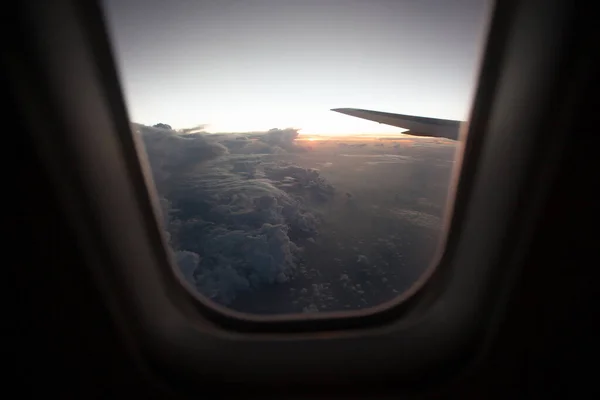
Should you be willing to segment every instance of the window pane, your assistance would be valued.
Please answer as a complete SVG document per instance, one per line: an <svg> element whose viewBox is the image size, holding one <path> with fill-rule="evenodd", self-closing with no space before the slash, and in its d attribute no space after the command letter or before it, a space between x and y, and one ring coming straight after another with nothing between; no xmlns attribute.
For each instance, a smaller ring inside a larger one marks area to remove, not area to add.
<svg viewBox="0 0 600 400"><path fill-rule="evenodd" d="M408 290L432 263L440 240L452 169L461 161L456 159L457 140L432 136L441 125L453 129L468 115L488 5L484 0L360 1L345 0L169 1L145 0L111 0L104 3L134 132L141 137L148 155L168 237L179 267L194 289L218 303L239 311L261 314L354 310L378 305ZM373 123L372 113L353 116L330 109L348 107L455 121L395 122Z"/></svg>

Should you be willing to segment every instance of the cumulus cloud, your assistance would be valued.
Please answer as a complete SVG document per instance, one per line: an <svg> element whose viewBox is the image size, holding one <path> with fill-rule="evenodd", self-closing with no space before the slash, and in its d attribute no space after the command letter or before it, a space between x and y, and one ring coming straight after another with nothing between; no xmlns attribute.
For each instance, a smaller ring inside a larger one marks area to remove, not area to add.
<svg viewBox="0 0 600 400"><path fill-rule="evenodd" d="M281 283L289 280L294 276L298 249L288 236L288 227L282 224L276 225L265 223L259 228L248 230L238 229L232 230L222 227L215 228L205 239L200 250L203 256L195 275L196 283L201 293L219 302L226 304L233 300L240 290L256 289L266 284Z"/></svg>
<svg viewBox="0 0 600 400"><path fill-rule="evenodd" d="M299 129L289 128L283 129L283 130L274 128L270 130L261 136L260 135L260 140L264 142L273 146L278 146L282 148L287 150L291 149L296 148L294 142L299 134Z"/></svg>
<svg viewBox="0 0 600 400"><path fill-rule="evenodd" d="M275 181L279 187L289 192L305 195L310 195L312 199L321 201L328 200L334 193L334 188L321 177L319 171L315 169L304 168L288 163L280 163L265 166L265 173L267 177Z"/></svg>
<svg viewBox="0 0 600 400"><path fill-rule="evenodd" d="M259 140L252 140L244 144L240 146L238 141L235 143L228 142L228 144L232 150L230 150L234 153L241 154L281 154L286 153L286 150L281 147L277 145L272 144Z"/></svg>
<svg viewBox="0 0 600 400"><path fill-rule="evenodd" d="M266 285L288 282L299 273L298 266L302 258L302 249L297 243L298 239L318 236L319 216L309 211L307 201L325 201L334 194L334 190L319 174L317 170L301 168L292 164L272 161L269 157L282 152L293 151L298 131L293 129L273 129L267 132L239 134L180 133L170 130L138 126L137 131L143 140L161 201L161 207L168 238L184 278L204 295L221 304L230 304L240 293L255 290Z"/></svg>
<svg viewBox="0 0 600 400"><path fill-rule="evenodd" d="M174 245L184 251L191 252L200 256L193 275L193 282L201 293L222 304L227 304L234 300L239 292L257 289L267 284L286 282L294 277L301 250L292 239L299 237L310 237L317 233L318 218L303 208L301 203L265 179L250 179L226 170L212 169L204 174L199 174L186 187L180 187L173 195L174 217L178 221L174 236ZM189 268L187 263L182 268Z"/></svg>
<svg viewBox="0 0 600 400"><path fill-rule="evenodd" d="M218 142L210 141L202 134L179 134L173 130L137 125L133 131L141 136L156 185L160 192L174 175L182 175L189 172L199 165L205 162L228 153L227 148Z"/></svg>

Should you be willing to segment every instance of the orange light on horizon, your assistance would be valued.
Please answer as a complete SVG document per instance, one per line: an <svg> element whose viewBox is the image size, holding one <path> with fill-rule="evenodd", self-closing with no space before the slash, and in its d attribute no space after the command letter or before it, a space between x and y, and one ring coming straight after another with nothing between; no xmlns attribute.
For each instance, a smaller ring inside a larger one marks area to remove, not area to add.
<svg viewBox="0 0 600 400"><path fill-rule="evenodd" d="M301 135L295 140L302 141L320 141L325 140L328 138L321 137L311 136L304 134L306 135Z"/></svg>

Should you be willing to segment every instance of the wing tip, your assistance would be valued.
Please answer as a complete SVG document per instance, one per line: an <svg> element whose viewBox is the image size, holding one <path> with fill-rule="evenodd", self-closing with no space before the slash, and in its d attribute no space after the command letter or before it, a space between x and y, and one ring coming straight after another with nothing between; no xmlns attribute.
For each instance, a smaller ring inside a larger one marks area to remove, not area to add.
<svg viewBox="0 0 600 400"><path fill-rule="evenodd" d="M347 114L348 114L353 111L360 111L359 109L351 108L333 108L329 110L332 111L340 113Z"/></svg>

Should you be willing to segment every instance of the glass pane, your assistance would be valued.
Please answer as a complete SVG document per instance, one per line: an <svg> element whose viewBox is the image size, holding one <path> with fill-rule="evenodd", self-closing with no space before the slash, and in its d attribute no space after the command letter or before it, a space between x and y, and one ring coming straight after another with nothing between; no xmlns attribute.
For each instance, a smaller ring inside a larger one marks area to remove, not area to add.
<svg viewBox="0 0 600 400"><path fill-rule="evenodd" d="M175 259L191 286L213 301L239 311L262 314L355 310L378 305L406 292L431 264L444 231L442 226L452 170L461 161L456 159L458 126L469 114L488 7L485 0L358 1L348 0L222 0L204 1L108 0L104 4L133 128L145 145L162 209L164 224ZM388 115L352 110L330 110L349 107L404 115ZM416 119L405 115L434 118Z"/></svg>

